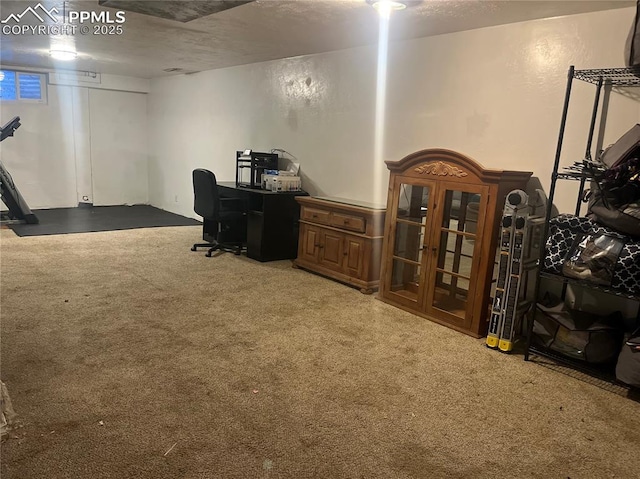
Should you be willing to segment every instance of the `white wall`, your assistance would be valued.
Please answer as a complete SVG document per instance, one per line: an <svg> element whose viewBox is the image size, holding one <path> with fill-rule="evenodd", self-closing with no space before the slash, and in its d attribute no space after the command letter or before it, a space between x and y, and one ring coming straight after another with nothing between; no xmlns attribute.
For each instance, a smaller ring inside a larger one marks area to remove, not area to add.
<svg viewBox="0 0 640 479"><path fill-rule="evenodd" d="M488 28L392 44L389 53L384 143L381 158L374 158L377 47L360 48L152 80L149 98L149 197L151 205L193 217L190 171L197 166L213 169L221 181L235 179L235 150L249 148L260 151L281 148L293 153L300 161L303 174L303 188L313 194L347 197L368 201L385 201L388 176L383 160L397 160L416 150L437 147L449 148L469 155L488 168L532 171L548 191L569 64L581 69L623 66L623 45L635 14L634 7ZM576 82L565 141L566 165L583 158L593 93L593 86ZM639 103L619 96L614 98L605 143L612 142L640 119ZM572 211L575 203L575 185L559 185L555 200L561 211Z"/></svg>
<svg viewBox="0 0 640 479"><path fill-rule="evenodd" d="M76 176L74 142L73 87L55 87L48 90L48 105L24 103L14 103L4 102L0 103L0 123L4 124L16 115L21 117L21 126L15 133L14 137L4 140L0 145L2 162L12 176L15 183L31 209L72 206L76 206Z"/></svg>
<svg viewBox="0 0 640 479"><path fill-rule="evenodd" d="M147 96L143 94L92 89L89 91L92 171L93 187L93 205L142 204L148 203L147 108Z"/></svg>
<svg viewBox="0 0 640 479"><path fill-rule="evenodd" d="M103 85L95 85L91 88L71 85L48 85L48 101L45 105L22 102L0 102L0 123L3 124L15 116L20 116L22 125L12 137L0 143L2 161L31 209L66 207L75 207L80 201L100 205L148 203L147 143L146 128L147 113L146 94L118 90L144 91L140 79L102 75ZM129 164L123 172L123 163Z"/></svg>

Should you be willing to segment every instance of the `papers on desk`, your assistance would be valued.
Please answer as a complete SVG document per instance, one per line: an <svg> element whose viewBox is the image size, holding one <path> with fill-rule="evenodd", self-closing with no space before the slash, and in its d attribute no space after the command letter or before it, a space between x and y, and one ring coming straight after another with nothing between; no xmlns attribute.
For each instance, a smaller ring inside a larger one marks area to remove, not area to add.
<svg viewBox="0 0 640 479"><path fill-rule="evenodd" d="M262 188L266 190L277 192L284 191L301 191L301 179L297 176L285 171L280 171L279 174L262 174Z"/></svg>

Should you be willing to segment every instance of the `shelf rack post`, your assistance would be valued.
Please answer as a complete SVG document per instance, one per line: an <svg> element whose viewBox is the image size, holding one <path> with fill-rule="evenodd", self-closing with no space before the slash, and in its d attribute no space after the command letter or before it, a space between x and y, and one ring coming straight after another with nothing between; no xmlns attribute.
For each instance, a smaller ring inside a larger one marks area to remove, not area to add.
<svg viewBox="0 0 640 479"><path fill-rule="evenodd" d="M597 84L590 126L585 153L585 159L591 162L592 158L591 151L597 115L598 113L600 99L600 95L603 83L603 77L599 76ZM587 176L584 170L580 179L579 193L576 204L575 215L579 217L582 204L583 192Z"/></svg>
<svg viewBox="0 0 640 479"><path fill-rule="evenodd" d="M558 177L558 172L569 106L572 84L575 69L572 64L568 70L566 90L559 132L550 187L546 209L546 220L543 228L542 241L542 252L538 267L538 271L541 269L544 258L544 254L551 215L556 184ZM538 272L536 276L534 291L534 303L530 311L530 318L527 322L527 330L524 360L528 361L534 322L536 311L536 303L539 295L540 283L540 276Z"/></svg>

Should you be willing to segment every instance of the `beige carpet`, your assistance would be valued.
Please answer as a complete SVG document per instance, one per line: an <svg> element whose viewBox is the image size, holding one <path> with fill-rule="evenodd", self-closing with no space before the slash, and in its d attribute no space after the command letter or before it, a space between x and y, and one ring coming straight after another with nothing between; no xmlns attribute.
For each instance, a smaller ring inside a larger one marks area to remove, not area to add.
<svg viewBox="0 0 640 479"><path fill-rule="evenodd" d="M485 348L484 343L400 310L343 285L292 267L289 261L260 263L230 254L209 258L188 248L201 237L199 227L173 227L18 239L9 229L0 231L2 350L1 374L21 423L2 443L2 479L110 478L189 479L228 478L635 478L640 477L640 403L529 362Z"/></svg>

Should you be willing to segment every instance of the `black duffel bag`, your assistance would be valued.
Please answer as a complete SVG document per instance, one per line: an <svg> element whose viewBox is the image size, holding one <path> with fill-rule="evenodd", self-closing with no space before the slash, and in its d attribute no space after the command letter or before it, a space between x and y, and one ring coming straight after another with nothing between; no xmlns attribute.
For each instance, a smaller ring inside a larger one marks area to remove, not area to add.
<svg viewBox="0 0 640 479"><path fill-rule="evenodd" d="M599 171L592 171L593 180L587 196L589 217L601 224L628 235L640 238L640 124L636 124L615 143L607 148L599 158L604 169Z"/></svg>
<svg viewBox="0 0 640 479"><path fill-rule="evenodd" d="M625 43L624 55L625 61L627 67L636 67L640 66L640 1L636 1L636 14L627 39Z"/></svg>

